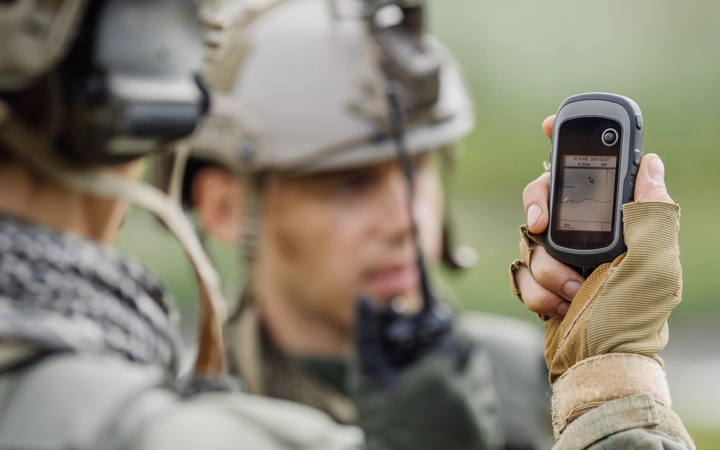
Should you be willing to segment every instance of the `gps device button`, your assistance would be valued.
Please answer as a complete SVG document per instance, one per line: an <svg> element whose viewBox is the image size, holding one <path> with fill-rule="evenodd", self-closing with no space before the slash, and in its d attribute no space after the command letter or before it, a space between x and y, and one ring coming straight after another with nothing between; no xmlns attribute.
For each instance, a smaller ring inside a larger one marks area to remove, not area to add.
<svg viewBox="0 0 720 450"><path fill-rule="evenodd" d="M640 162L642 158L642 153L640 150L636 149L634 150L633 163L635 166L639 166Z"/></svg>
<svg viewBox="0 0 720 450"><path fill-rule="evenodd" d="M638 114L638 115L635 116L636 122L636 127L639 131L640 130L643 128L643 121L642 116Z"/></svg>

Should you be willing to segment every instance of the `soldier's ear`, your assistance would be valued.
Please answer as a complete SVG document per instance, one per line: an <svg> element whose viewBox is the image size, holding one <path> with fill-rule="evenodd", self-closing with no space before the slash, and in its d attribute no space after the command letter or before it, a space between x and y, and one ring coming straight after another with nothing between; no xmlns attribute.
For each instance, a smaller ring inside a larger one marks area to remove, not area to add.
<svg viewBox="0 0 720 450"><path fill-rule="evenodd" d="M193 205L200 221L200 225L206 233L229 245L235 245L240 241L245 199L244 184L241 176L230 172L222 168L210 166L200 169L193 179L191 189Z"/></svg>

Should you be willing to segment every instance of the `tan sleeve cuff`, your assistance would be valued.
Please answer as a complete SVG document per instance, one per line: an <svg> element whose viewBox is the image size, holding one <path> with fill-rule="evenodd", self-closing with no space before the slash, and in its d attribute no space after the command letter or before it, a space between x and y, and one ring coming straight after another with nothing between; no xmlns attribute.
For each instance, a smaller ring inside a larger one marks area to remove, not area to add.
<svg viewBox="0 0 720 450"><path fill-rule="evenodd" d="M586 359L574 365L553 384L552 408L554 433L557 440L566 427L580 416L604 403L614 400L648 393L661 405L671 409L671 398L664 370L655 360L642 355L617 353L597 356Z"/></svg>

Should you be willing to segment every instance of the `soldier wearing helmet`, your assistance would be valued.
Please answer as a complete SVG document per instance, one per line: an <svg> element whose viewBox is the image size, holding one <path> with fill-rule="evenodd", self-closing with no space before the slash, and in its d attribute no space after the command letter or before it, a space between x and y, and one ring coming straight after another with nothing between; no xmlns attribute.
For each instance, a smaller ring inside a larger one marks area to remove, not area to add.
<svg viewBox="0 0 720 450"><path fill-rule="evenodd" d="M261 2L269 11L245 10L246 28L226 47L214 41L218 59L212 85L218 97L210 116L189 142L191 158L184 172L184 189L177 180L165 185L189 207L194 208L204 231L241 248L246 258L246 278L240 299L228 323L229 363L253 393L282 398L322 408L338 422L359 422L370 446L382 425L372 419L386 408L363 384L343 375L354 332L360 345L357 357L362 371L391 396L401 392L416 400L434 392L454 391L471 398L452 378L472 366L476 388L472 393L476 424L487 433L500 421L505 448L540 448L550 445L543 428L546 407L544 371L540 367L540 339L533 329L510 320L470 314L451 319L429 283L425 266L442 259L454 266L440 187L430 158L448 159L450 145L469 131L473 120L471 104L452 57L424 31L422 2L321 2L317 0L294 0L285 2ZM545 353L554 384L553 423L558 448L626 448L638 446L693 448L692 440L669 407L669 394L655 354L638 355L650 342L628 342L624 350L606 348L601 355L572 354L574 339L562 340L575 323L558 325L558 317L548 322L548 341ZM532 302L527 307L544 313L556 300L541 289L558 289L540 276L550 270L564 277L569 269L540 257L530 262L533 247L542 256L541 241L526 230L524 260L513 264L514 292ZM409 400L395 415L416 417L415 427L429 445L452 449L459 443L422 432L427 425L443 420L440 405L421 410ZM678 267L670 217L667 245L658 246L669 268ZM438 384L431 392L410 380L432 371ZM629 276L619 282L620 291L631 292L647 278ZM525 192L542 205L542 177ZM676 288L676 272L670 272L662 296ZM618 339L638 340L636 330L618 330ZM665 316L657 316L644 328L648 337ZM570 338L590 333L580 321ZM355 388L353 402L346 396L346 387Z"/></svg>
<svg viewBox="0 0 720 450"><path fill-rule="evenodd" d="M246 14L248 22L242 34L220 52L212 85L216 94L211 113L188 143L190 150L182 191L176 190L185 206L194 209L203 231L231 245L241 246L248 262L242 295L228 325L231 367L243 378L251 392L319 407L341 423L357 423L357 409L348 396L345 377L357 318L355 304L359 294L370 295L379 309L391 307L410 316L423 308L423 267L418 267L417 252L424 252L423 264L434 265L440 261L459 267L449 237L449 221L437 165L447 169L454 162L456 142L474 128L473 105L458 66L450 53L423 29L423 2L355 2L364 8L349 10L353 2L297 1L266 2L266 12ZM501 422L507 448L547 448L550 418L540 333L525 323L484 314L462 314L453 327L472 341L478 355L488 352L493 363L485 365L485 379L496 378L484 400L486 407L481 423ZM386 90L391 79L402 87L404 124L401 138L414 173L409 185L391 119L393 112ZM158 163L158 182L168 188L171 160ZM229 73L228 61L238 62L234 75ZM420 250L414 244L416 226Z"/></svg>
<svg viewBox="0 0 720 450"><path fill-rule="evenodd" d="M365 382L363 392L376 398L373 420L392 424L365 444L357 427L339 426L323 413L304 406L241 394L224 375L227 365L223 341L224 306L215 273L183 212L159 190L138 182L143 157L191 133L209 105L206 91L198 82L203 56L197 4L190 0L76 0L56 1L14 0L0 3L0 306L0 448L50 449L145 448L379 449L434 448L401 433L405 440L397 443L395 432L408 429L406 417L392 415L408 397L400 392L393 396ZM158 216L182 243L198 274L202 315L194 382L184 387L175 382L181 351L174 302L157 277L110 248L130 202L136 203ZM439 439L458 430L466 431L456 448L485 448L490 441L474 429L439 422L426 428ZM466 424L474 412L458 395L446 396L442 413ZM412 380L437 386L432 376ZM213 4L207 4L203 15L214 18ZM373 339L361 349L373 351Z"/></svg>

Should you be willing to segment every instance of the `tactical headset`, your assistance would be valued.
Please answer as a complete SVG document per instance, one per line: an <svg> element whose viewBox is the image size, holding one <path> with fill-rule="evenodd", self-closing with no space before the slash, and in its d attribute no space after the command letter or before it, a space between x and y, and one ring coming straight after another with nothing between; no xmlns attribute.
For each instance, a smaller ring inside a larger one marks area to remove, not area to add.
<svg viewBox="0 0 720 450"><path fill-rule="evenodd" d="M17 91L31 85L36 78L59 64L63 78L62 93L67 110L63 133L52 145L74 164L85 166L126 162L161 148L165 144L190 134L208 108L208 96L196 80L202 66L203 54L197 5L191 0L60 0L51 2L38 0L5 0L0 3L0 91L7 90ZM75 39L80 30L81 38Z"/></svg>

